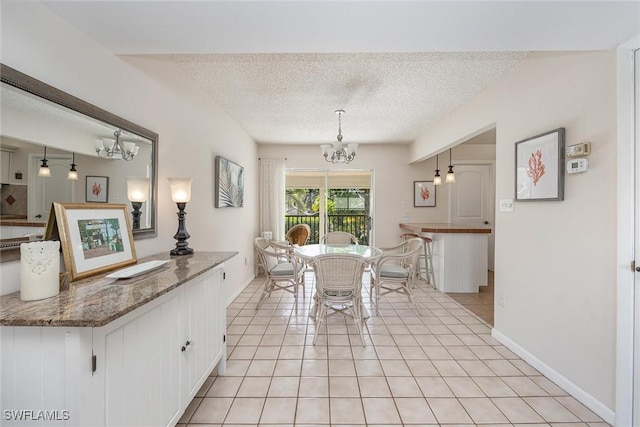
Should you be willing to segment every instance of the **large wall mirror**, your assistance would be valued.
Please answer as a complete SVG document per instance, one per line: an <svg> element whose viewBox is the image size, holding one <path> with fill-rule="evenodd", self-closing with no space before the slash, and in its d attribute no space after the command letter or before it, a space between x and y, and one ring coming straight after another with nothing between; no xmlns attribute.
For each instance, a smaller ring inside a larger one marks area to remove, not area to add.
<svg viewBox="0 0 640 427"><path fill-rule="evenodd" d="M19 259L19 243L42 238L52 202L99 203L127 204L131 213L134 239L157 236L157 134L26 75L0 63L0 185L0 261ZM44 158L51 176L43 176L40 172ZM131 184L143 184L136 190Z"/></svg>

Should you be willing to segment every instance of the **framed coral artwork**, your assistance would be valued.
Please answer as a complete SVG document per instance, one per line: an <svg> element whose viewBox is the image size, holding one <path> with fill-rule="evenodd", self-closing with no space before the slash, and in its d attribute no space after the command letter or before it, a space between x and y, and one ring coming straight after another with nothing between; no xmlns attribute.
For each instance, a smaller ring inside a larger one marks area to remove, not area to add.
<svg viewBox="0 0 640 427"><path fill-rule="evenodd" d="M436 197L435 186L433 181L414 181L414 207L436 207Z"/></svg>
<svg viewBox="0 0 640 427"><path fill-rule="evenodd" d="M562 201L564 197L565 130L564 128L559 128L515 143L515 201Z"/></svg>
<svg viewBox="0 0 640 427"><path fill-rule="evenodd" d="M86 176L86 202L101 203L108 203L108 187L109 177L105 176Z"/></svg>

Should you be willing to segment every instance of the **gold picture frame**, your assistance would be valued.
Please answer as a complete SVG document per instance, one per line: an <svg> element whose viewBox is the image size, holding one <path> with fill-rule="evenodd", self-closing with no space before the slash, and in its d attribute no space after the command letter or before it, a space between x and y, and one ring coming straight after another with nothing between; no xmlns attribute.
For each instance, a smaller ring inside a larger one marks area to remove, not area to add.
<svg viewBox="0 0 640 427"><path fill-rule="evenodd" d="M132 231L126 204L107 204L98 206L91 203L53 203L53 208L50 215L46 232L47 238L59 237L66 269L72 281L118 269L137 263Z"/></svg>

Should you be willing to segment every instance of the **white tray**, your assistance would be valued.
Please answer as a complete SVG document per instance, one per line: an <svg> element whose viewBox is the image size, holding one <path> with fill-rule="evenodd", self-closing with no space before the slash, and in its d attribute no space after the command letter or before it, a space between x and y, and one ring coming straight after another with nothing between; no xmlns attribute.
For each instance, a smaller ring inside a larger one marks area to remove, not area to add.
<svg viewBox="0 0 640 427"><path fill-rule="evenodd" d="M106 276L108 278L125 279L134 277L153 270L158 268L164 265L168 260L155 260L139 264L113 272Z"/></svg>

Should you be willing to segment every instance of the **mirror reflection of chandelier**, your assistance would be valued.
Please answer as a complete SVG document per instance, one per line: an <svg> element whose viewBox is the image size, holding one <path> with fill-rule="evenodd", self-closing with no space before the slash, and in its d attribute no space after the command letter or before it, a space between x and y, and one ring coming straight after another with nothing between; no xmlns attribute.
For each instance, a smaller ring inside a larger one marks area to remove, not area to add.
<svg viewBox="0 0 640 427"><path fill-rule="evenodd" d="M115 140L110 138L104 138L94 141L94 146L99 157L107 158L115 160L124 160L128 161L133 160L138 153L139 147L132 142L120 142L121 129L118 129L114 132Z"/></svg>
<svg viewBox="0 0 640 427"><path fill-rule="evenodd" d="M337 143L321 145L323 155L326 161L335 164L348 164L355 158L357 151L358 144L353 143L347 144L346 148L342 141L343 138L341 130L341 115L346 112L343 110L337 110L334 112L338 115L339 131L337 137Z"/></svg>

